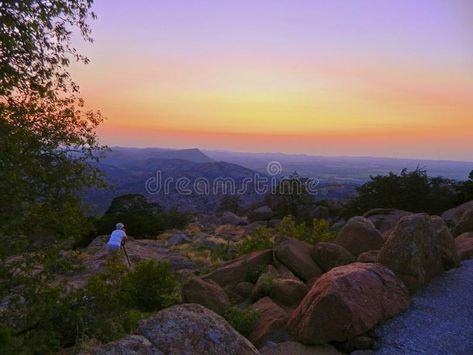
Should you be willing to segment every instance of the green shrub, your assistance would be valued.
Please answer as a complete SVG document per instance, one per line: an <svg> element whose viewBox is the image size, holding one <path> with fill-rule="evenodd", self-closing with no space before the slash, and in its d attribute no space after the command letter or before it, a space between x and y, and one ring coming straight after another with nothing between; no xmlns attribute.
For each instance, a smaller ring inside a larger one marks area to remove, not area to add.
<svg viewBox="0 0 473 355"><path fill-rule="evenodd" d="M110 234L115 228L116 223L120 222L125 223L127 234L137 238L154 237L167 229L176 228L183 228L192 220L192 214L185 212L181 212L176 209L164 210L156 203L148 202L143 195L135 194L128 194L114 198L109 208L102 217L90 219L94 226L91 232L86 236L76 240L76 247L84 247L94 239L97 235Z"/></svg>
<svg viewBox="0 0 473 355"><path fill-rule="evenodd" d="M178 302L180 293L180 283L178 279L170 270L170 264L168 263L151 260L142 262L136 266L133 272L126 275L123 281L124 292L128 297L134 307L142 311L148 312L165 308Z"/></svg>
<svg viewBox="0 0 473 355"><path fill-rule="evenodd" d="M259 299L264 297L269 296L271 289L273 284L274 276L267 273L263 273L257 280L258 284L258 288L254 290L257 290L257 293L253 295Z"/></svg>
<svg viewBox="0 0 473 355"><path fill-rule="evenodd" d="M361 215L370 210L376 208L392 208L404 210L412 212L426 212L430 214L438 214L459 204L463 195L461 189L469 183L457 183L451 180L440 177L429 177L426 170L417 167L415 170L411 171L404 169L398 174L391 172L387 175L370 176L370 180L366 183L357 189L357 195L348 201L344 207L343 216L346 218L356 215Z"/></svg>
<svg viewBox="0 0 473 355"><path fill-rule="evenodd" d="M313 222L311 234L311 239L309 242L314 245L319 242L332 242L337 238L337 233L330 230L330 226L327 220L323 220L314 219Z"/></svg>
<svg viewBox="0 0 473 355"><path fill-rule="evenodd" d="M110 258L107 263L105 271L90 277L85 287L81 289L71 289L64 284L56 285L52 283L50 275L47 271L31 272L31 265L27 260L13 265L10 271L0 275L9 276L13 281L8 284L2 279L2 285L7 285L9 290L16 290L17 297L12 297L5 311L0 314L0 353L43 354L57 352L64 348L74 346L85 339L94 338L102 342L109 342L135 330L139 320L147 316L147 312L158 311L179 301L180 285L177 276L170 271L168 264L154 261L149 261L137 264L135 270L131 272L116 258ZM16 278L11 278L12 273L16 274Z"/></svg>
<svg viewBox="0 0 473 355"><path fill-rule="evenodd" d="M272 233L268 228L264 227L259 227L253 234L243 239L238 245L238 255L245 255L251 252L261 250L268 249L272 248L273 243L272 239Z"/></svg>
<svg viewBox="0 0 473 355"><path fill-rule="evenodd" d="M305 223L296 224L295 218L291 216L284 217L279 226L279 234L284 236L301 240L313 245L319 242L330 242L334 241L336 237L336 233L330 231L330 226L327 220L323 220L313 219L311 228L308 228Z"/></svg>
<svg viewBox="0 0 473 355"><path fill-rule="evenodd" d="M236 306L231 306L225 311L224 317L232 326L235 329L241 334L248 337L252 330L256 322L259 318L259 313L250 306L245 309L241 309Z"/></svg>
<svg viewBox="0 0 473 355"><path fill-rule="evenodd" d="M48 271L64 275L68 275L84 270L85 267L84 262L84 255L79 251L69 251L65 252L55 248L48 248L48 256L46 259L45 266Z"/></svg>

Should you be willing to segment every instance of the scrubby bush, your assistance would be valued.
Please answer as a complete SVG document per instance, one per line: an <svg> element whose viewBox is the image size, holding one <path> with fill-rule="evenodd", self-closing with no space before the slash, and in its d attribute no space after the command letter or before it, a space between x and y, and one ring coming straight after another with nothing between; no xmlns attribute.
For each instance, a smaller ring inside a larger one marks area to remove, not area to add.
<svg viewBox="0 0 473 355"><path fill-rule="evenodd" d="M114 198L109 208L102 217L89 218L93 225L91 232L81 238L76 240L76 247L85 247L98 235L109 234L114 230L117 222L125 223L127 234L136 238L155 237L166 229L177 228L183 228L191 221L192 217L191 213L177 211L177 209L163 210L158 203L148 202L144 196L139 194L129 194Z"/></svg>
<svg viewBox="0 0 473 355"><path fill-rule="evenodd" d="M180 285L178 278L169 270L169 265L154 261L139 263L131 273L117 258L108 260L105 272L90 277L86 286L81 289L73 289L64 284L55 284L45 271L32 272L28 261L17 262L4 276L15 274L15 279L8 285L10 298L7 308L0 315L0 353L42 354L55 352L67 347L75 346L85 339L94 338L103 342L108 342L133 331L140 320L146 317L148 312L157 311L179 301Z"/></svg>
<svg viewBox="0 0 473 355"><path fill-rule="evenodd" d="M268 228L264 227L258 227L251 235L243 239L238 245L238 255L245 255L251 252L259 250L270 249L273 243L272 233Z"/></svg>
<svg viewBox="0 0 473 355"><path fill-rule="evenodd" d="M414 212L426 212L432 214L438 214L450 208L454 207L459 203L458 184L451 180L445 179L441 177L430 178L425 170L418 168L412 172L404 168L399 175L391 172L387 175L370 176L370 181L357 189L357 196L348 201L345 206L343 213L344 217L350 217L356 215L361 215L371 209L378 208L394 208Z"/></svg>
<svg viewBox="0 0 473 355"><path fill-rule="evenodd" d="M235 329L241 334L248 337L252 330L256 322L259 318L259 313L250 306L244 309L240 309L239 307L235 306L231 306L225 311L224 317L232 326Z"/></svg>
<svg viewBox="0 0 473 355"><path fill-rule="evenodd" d="M293 216L288 216L284 217L279 226L278 231L280 235L301 240L313 245L319 242L329 242L333 241L336 237L336 233L331 232L329 222L325 220L313 219L311 227L307 227L304 221L298 224Z"/></svg>
<svg viewBox="0 0 473 355"><path fill-rule="evenodd" d="M178 301L180 296L180 285L179 281L176 277L170 270L170 263L151 261L143 261L135 267L134 271L126 275L123 281L124 291L131 302L132 306L142 311L149 312L154 310L166 308Z"/></svg>
<svg viewBox="0 0 473 355"><path fill-rule="evenodd" d="M312 211L316 204L315 196L312 192L308 190L306 185L307 179L294 174L294 175L281 180L277 186L275 186L274 191L266 197L265 202L273 211L276 217L281 218L287 215L293 215L299 221L309 221L312 217Z"/></svg>
<svg viewBox="0 0 473 355"><path fill-rule="evenodd" d="M467 181L459 182L457 185L457 190L459 198L458 204L473 200L473 170L472 170L469 175L469 179Z"/></svg>

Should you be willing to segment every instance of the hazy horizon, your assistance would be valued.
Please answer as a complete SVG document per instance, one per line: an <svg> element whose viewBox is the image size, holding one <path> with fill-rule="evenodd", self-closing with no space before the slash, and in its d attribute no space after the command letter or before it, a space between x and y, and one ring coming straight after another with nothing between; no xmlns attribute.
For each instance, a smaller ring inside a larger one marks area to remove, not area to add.
<svg viewBox="0 0 473 355"><path fill-rule="evenodd" d="M199 150L203 153L208 152L238 154L245 155L243 154L254 155L274 155L297 156L328 158L356 158L379 159L404 160L412 160L439 161L465 163L473 163L473 160L438 159L415 157L389 156L378 156L374 155L370 156L366 155L337 155L315 154L300 152L291 153L280 151L249 151L225 149L209 149L193 146L186 147L158 146L132 146L110 145L109 148L114 149L114 148L127 149L153 149L176 150L186 150L195 149Z"/></svg>
<svg viewBox="0 0 473 355"><path fill-rule="evenodd" d="M76 44L92 60L88 66L73 66L73 76L80 85L89 107L100 109L108 119L98 130L102 142L109 145L155 145L258 152L276 151L333 156L375 156L400 158L472 161L473 105L473 2L466 0L403 0L394 2L362 1L242 1L237 2L144 0L107 2L99 0L93 7L99 18L92 23L94 44Z"/></svg>

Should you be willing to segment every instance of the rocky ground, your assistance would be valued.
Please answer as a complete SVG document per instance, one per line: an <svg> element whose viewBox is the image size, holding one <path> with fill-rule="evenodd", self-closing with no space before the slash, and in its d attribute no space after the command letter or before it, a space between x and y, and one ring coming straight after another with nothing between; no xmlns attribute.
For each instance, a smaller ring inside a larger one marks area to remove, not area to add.
<svg viewBox="0 0 473 355"><path fill-rule="evenodd" d="M374 345L381 354L402 353L472 353L473 315L470 309L472 304L473 262L467 260L459 269L460 261L473 257L473 205L466 204L445 213L442 217L389 209L379 209L351 219L341 228L334 242L312 245L300 240L276 234L271 248L254 252L226 262L214 257L232 248L242 239L260 226L270 227L279 223L269 218L249 224L247 220L230 214L221 217L203 216L184 231L170 231L153 240L130 240L127 245L132 263L147 259L168 260L175 271L185 274L182 296L183 304L164 310L141 324L136 334L99 348L96 353L129 353L152 354L167 353L228 354L283 354L287 353L314 354L333 354L340 352L372 351ZM231 305L244 309L250 305L260 316L246 338L235 331L222 317ZM73 280L80 284L90 274L100 271L106 258L103 238L98 238L87 248L86 269Z"/></svg>
<svg viewBox="0 0 473 355"><path fill-rule="evenodd" d="M473 354L473 260L463 261L459 268L448 271L435 279L424 289L412 298L411 305L407 311L384 324L373 332L376 342L375 350L376 354L385 355L425 354L454 355Z"/></svg>

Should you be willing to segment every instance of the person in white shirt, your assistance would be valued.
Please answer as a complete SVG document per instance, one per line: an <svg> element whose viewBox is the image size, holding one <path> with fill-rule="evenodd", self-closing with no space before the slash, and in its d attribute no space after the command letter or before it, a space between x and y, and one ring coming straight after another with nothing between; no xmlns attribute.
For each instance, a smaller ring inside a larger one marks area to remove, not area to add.
<svg viewBox="0 0 473 355"><path fill-rule="evenodd" d="M125 227L123 223L117 223L116 225L116 229L112 232L109 240L107 244L107 247L110 252L117 251L119 251L122 244L123 243L127 240L127 237L125 231Z"/></svg>

